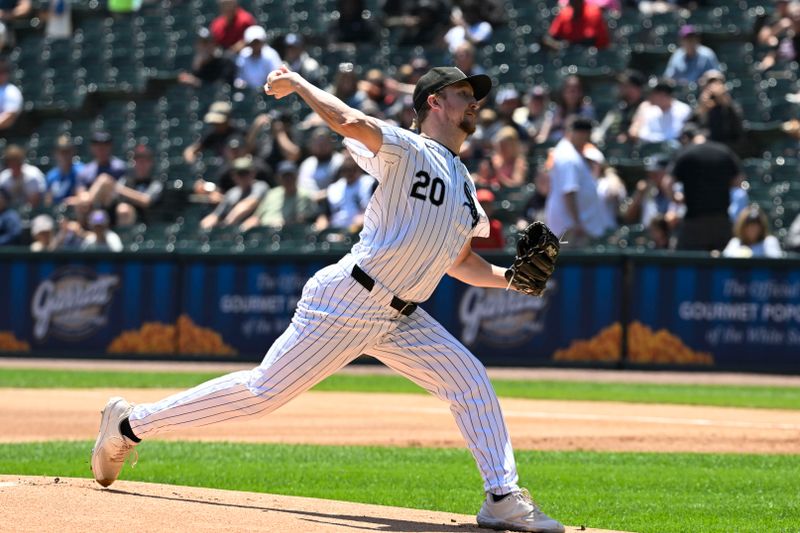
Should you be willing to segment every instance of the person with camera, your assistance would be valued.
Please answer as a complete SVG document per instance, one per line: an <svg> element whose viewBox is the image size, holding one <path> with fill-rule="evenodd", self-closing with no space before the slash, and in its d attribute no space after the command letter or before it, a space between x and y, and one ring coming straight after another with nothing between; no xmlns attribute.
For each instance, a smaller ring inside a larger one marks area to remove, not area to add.
<svg viewBox="0 0 800 533"><path fill-rule="evenodd" d="M698 84L701 90L694 116L690 121L697 124L700 128L708 131L708 138L713 141L723 143L735 151L740 148L744 135L742 112L740 108L732 98L727 89L725 77L720 71L713 70L705 73L700 79Z"/></svg>

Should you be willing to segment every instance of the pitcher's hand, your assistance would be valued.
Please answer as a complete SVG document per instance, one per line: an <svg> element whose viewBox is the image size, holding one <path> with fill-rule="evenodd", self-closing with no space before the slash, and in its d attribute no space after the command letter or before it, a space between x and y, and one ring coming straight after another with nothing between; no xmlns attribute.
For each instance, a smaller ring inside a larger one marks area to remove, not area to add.
<svg viewBox="0 0 800 533"><path fill-rule="evenodd" d="M282 98L294 92L296 84L300 78L299 74L291 71L285 65L281 65L278 69L274 70L268 75L267 82L264 86L264 90L267 95L273 96L277 99Z"/></svg>

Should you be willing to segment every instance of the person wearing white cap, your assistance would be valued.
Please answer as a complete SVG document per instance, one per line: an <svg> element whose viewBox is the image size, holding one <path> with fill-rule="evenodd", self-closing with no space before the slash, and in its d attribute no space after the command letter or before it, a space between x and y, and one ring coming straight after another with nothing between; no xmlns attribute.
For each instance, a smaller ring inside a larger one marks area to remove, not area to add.
<svg viewBox="0 0 800 533"><path fill-rule="evenodd" d="M614 168L607 164L604 154L595 146L591 144L586 144L581 152L589 164L592 173L596 179L597 194L602 204L602 210L603 226L606 231L615 230L618 226L618 219L621 207L627 196L627 192L624 184Z"/></svg>
<svg viewBox="0 0 800 533"><path fill-rule="evenodd" d="M236 59L237 73L235 85L239 87L261 88L266 81L268 74L279 67L282 62L280 57L276 51L266 43L267 35L263 27L255 25L245 29L244 38L245 46L241 51Z"/></svg>
<svg viewBox="0 0 800 533"><path fill-rule="evenodd" d="M563 235L570 247L583 246L602 236L605 230L601 202L597 192L596 180L587 161L583 156L583 150L589 141L593 125L589 119L574 115L567 120L564 136L553 150L553 166L551 172L551 189L546 201L545 212L546 222L556 235Z"/></svg>
<svg viewBox="0 0 800 533"><path fill-rule="evenodd" d="M31 234L33 241L30 246L30 250L34 252L44 251L52 249L52 243L54 235L54 220L50 215L42 214L35 217L31 222Z"/></svg>

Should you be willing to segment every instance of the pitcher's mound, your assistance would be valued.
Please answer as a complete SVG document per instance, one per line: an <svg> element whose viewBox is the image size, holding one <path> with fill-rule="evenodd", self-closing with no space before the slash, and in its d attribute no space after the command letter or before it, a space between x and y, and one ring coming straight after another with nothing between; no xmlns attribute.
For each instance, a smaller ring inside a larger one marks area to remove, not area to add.
<svg viewBox="0 0 800 533"><path fill-rule="evenodd" d="M118 481L109 489L103 489L92 480L71 478L0 476L0 523L8 525L16 532L58 531L64 533L100 533L108 531L162 532L173 531L243 532L247 531L303 533L310 532L345 532L382 531L415 533L422 532L488 532L475 525L473 516L317 499L125 481ZM569 528L567 532L614 533L606 530Z"/></svg>

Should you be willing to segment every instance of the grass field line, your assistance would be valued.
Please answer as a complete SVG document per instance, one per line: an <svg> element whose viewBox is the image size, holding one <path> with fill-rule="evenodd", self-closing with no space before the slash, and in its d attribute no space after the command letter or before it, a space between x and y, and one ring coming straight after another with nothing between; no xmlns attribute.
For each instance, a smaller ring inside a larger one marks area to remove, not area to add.
<svg viewBox="0 0 800 533"><path fill-rule="evenodd" d="M800 375L755 374L726 372L649 370L624 370L606 369L491 367L487 371L491 379L514 380L590 381L601 383L630 383L718 385L800 387ZM0 368L22 369L129 371L190 372L210 372L223 373L251 369L259 362L188 362L141 360L63 359L0 357ZM396 375L393 371L380 364L350 364L337 373L348 375Z"/></svg>
<svg viewBox="0 0 800 533"><path fill-rule="evenodd" d="M800 431L800 424L740 421L732 420L728 421L699 418L683 418L631 415L584 414L576 413L557 413L541 411L520 411L504 410L504 415L507 419L511 417L552 420L556 419L565 420L623 422L635 422L649 424L717 427L753 429L770 429L792 431ZM390 410L423 414L441 414L446 413L448 409L430 408L406 408L398 407Z"/></svg>

